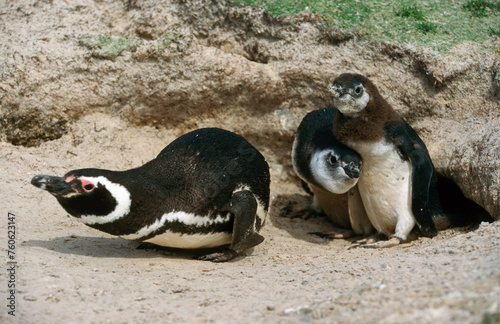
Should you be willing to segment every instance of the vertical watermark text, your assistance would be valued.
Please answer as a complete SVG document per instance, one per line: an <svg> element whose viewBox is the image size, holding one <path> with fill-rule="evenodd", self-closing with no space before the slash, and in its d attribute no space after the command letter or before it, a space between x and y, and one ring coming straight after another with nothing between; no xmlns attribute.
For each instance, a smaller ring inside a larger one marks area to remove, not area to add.
<svg viewBox="0 0 500 324"><path fill-rule="evenodd" d="M7 226L7 313L12 316L16 316L16 268L17 264L16 253L16 218L15 214L9 212L7 215L8 219Z"/></svg>

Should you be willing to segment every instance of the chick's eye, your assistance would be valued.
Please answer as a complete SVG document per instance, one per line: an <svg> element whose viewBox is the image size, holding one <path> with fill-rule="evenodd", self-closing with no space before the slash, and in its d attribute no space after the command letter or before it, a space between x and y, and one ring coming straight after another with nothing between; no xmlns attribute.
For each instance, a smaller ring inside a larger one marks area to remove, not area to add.
<svg viewBox="0 0 500 324"><path fill-rule="evenodd" d="M338 161L337 157L333 155L331 155L328 160L330 164L336 164Z"/></svg>
<svg viewBox="0 0 500 324"><path fill-rule="evenodd" d="M355 89L355 93L358 95L361 94L362 90L362 87L361 86L357 86Z"/></svg>

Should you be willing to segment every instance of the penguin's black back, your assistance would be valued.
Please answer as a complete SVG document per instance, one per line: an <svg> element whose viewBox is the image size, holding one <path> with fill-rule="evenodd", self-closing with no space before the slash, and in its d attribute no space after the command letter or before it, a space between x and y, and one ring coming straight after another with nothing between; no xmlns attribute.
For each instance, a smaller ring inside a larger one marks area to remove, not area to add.
<svg viewBox="0 0 500 324"><path fill-rule="evenodd" d="M270 178L268 165L261 153L241 136L226 130L215 128L203 128L191 132L180 137L164 148L152 162L159 165L163 172L170 175L166 180L165 186L187 186L196 198L204 197L219 208L227 201L222 197L229 197L238 186L248 186L251 190L262 202L267 211L269 203L269 188ZM165 171L163 166L170 169Z"/></svg>
<svg viewBox="0 0 500 324"><path fill-rule="evenodd" d="M300 142L310 147L325 148L331 146L331 140L338 142L334 136L332 130L332 124L336 111L333 107L328 107L313 111L307 114L303 119L297 130L297 135Z"/></svg>
<svg viewBox="0 0 500 324"><path fill-rule="evenodd" d="M112 171L93 169L85 169L72 173L76 175L80 173L88 174L105 175L111 181L123 185L130 193L132 201L129 215L109 223L88 225L114 235L124 235L134 233L141 228L158 220L164 213L181 212L214 219L225 212L233 194L238 189L251 191L267 213L269 207L270 185L269 167L261 153L242 137L234 133L216 128L205 128L193 131L176 139L161 151L157 157L140 167L125 171ZM172 222L168 224L171 231L181 233L232 232L232 223L215 224L206 228L187 227L185 224Z"/></svg>

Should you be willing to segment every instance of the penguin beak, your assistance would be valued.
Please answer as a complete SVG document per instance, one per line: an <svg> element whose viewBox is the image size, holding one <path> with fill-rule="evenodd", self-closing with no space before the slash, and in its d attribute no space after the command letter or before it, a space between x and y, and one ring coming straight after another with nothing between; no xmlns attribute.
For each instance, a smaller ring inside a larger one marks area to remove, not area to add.
<svg viewBox="0 0 500 324"><path fill-rule="evenodd" d="M332 98L336 99L341 97L345 93L344 89L341 86L334 84L333 85L329 87L329 92L332 97Z"/></svg>
<svg viewBox="0 0 500 324"><path fill-rule="evenodd" d="M74 194L76 190L72 187L70 183L68 183L64 177L59 177L43 175L36 175L31 179L31 184L56 196L66 196L70 194Z"/></svg>
<svg viewBox="0 0 500 324"><path fill-rule="evenodd" d="M347 176L352 179L356 179L360 177L360 173L361 171L359 168L351 166L347 166L344 170Z"/></svg>

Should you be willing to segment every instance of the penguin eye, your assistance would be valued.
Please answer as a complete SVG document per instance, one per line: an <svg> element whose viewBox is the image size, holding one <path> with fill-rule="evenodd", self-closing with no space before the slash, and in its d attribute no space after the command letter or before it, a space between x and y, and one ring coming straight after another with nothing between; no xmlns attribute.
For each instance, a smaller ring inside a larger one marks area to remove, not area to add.
<svg viewBox="0 0 500 324"><path fill-rule="evenodd" d="M330 155L329 159L328 157L328 162L333 165L334 163L335 165L338 161L337 157L334 155Z"/></svg>
<svg viewBox="0 0 500 324"><path fill-rule="evenodd" d="M361 86L357 86L355 89L355 91L356 95L360 95L361 94L363 89L362 88Z"/></svg>
<svg viewBox="0 0 500 324"><path fill-rule="evenodd" d="M87 180L81 180L81 186L84 191L89 192L93 191L95 189L95 185L91 182Z"/></svg>

